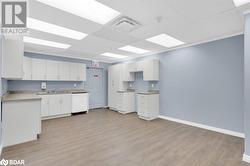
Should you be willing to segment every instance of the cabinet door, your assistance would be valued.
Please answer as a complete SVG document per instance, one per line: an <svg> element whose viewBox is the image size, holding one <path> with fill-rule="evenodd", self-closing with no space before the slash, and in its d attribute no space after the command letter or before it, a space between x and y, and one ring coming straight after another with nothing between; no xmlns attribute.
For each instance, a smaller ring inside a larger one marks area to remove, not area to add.
<svg viewBox="0 0 250 166"><path fill-rule="evenodd" d="M32 80L44 80L48 79L46 77L46 60L40 59L34 59L33 57L32 62Z"/></svg>
<svg viewBox="0 0 250 166"><path fill-rule="evenodd" d="M78 73L79 73L79 69L78 65L75 64L77 63L70 63L70 80L73 81L77 81L79 76Z"/></svg>
<svg viewBox="0 0 250 166"><path fill-rule="evenodd" d="M41 95L42 100L41 101L41 115L42 117L46 117L50 115L49 112L49 101L47 96L45 95Z"/></svg>
<svg viewBox="0 0 250 166"><path fill-rule="evenodd" d="M145 114L147 110L147 102L146 104L147 96L145 95L137 95L137 109L138 115L143 116L145 116Z"/></svg>
<svg viewBox="0 0 250 166"><path fill-rule="evenodd" d="M70 94L63 94L62 96L61 94L60 106L60 110L61 114L70 114L72 111L72 95Z"/></svg>
<svg viewBox="0 0 250 166"><path fill-rule="evenodd" d="M59 115L61 114L60 107L61 97L58 97L61 95L51 95L48 97L49 101L49 115L52 116Z"/></svg>
<svg viewBox="0 0 250 166"><path fill-rule="evenodd" d="M78 81L86 81L86 65L84 64L78 64L78 77L76 77L80 80Z"/></svg>
<svg viewBox="0 0 250 166"><path fill-rule="evenodd" d="M159 80L159 61L157 60L146 60L148 61L144 61L143 72L143 80L148 81L155 81Z"/></svg>
<svg viewBox="0 0 250 166"><path fill-rule="evenodd" d="M24 73L23 80L31 80L32 78L32 59L28 57L25 57L24 55L23 60L23 71Z"/></svg>
<svg viewBox="0 0 250 166"><path fill-rule="evenodd" d="M46 79L49 80L58 80L58 63L57 61L53 61L47 60L46 65Z"/></svg>
<svg viewBox="0 0 250 166"><path fill-rule="evenodd" d="M61 80L65 81L70 80L70 63L62 61L61 61L59 62L58 63L58 72L59 80Z"/></svg>
<svg viewBox="0 0 250 166"><path fill-rule="evenodd" d="M23 63L24 45L21 37L19 38L12 38L2 39L2 77L8 79L22 79L23 77Z"/></svg>

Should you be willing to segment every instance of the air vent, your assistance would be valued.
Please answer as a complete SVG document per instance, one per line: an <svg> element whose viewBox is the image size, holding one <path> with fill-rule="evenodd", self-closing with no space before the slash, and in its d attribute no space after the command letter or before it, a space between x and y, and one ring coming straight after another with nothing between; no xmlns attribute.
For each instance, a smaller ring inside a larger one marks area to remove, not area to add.
<svg viewBox="0 0 250 166"><path fill-rule="evenodd" d="M118 31L125 32L130 32L140 27L142 25L140 24L136 21L132 19L125 16L121 16L123 17L120 17L111 23L111 28Z"/></svg>

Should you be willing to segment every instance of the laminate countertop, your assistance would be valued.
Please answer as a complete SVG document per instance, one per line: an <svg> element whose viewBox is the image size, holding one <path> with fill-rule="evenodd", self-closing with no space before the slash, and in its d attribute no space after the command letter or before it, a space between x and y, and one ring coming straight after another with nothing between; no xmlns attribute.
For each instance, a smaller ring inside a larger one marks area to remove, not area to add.
<svg viewBox="0 0 250 166"><path fill-rule="evenodd" d="M10 94L9 93L5 94L2 98L2 102L18 101L31 100L41 100L41 97L35 94L31 93L24 93Z"/></svg>

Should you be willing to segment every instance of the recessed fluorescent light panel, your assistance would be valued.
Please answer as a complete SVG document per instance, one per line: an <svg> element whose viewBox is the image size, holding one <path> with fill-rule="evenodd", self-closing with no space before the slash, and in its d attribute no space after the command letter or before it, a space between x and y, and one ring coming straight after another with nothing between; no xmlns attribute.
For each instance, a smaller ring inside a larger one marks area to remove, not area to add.
<svg viewBox="0 0 250 166"><path fill-rule="evenodd" d="M36 30L61 36L78 40L80 40L87 36L87 34L73 30L66 28L53 24L42 21L32 18L27 18L27 24L28 28L30 28Z"/></svg>
<svg viewBox="0 0 250 166"><path fill-rule="evenodd" d="M244 5L248 3L250 3L250 0L233 0L236 7L238 7Z"/></svg>
<svg viewBox="0 0 250 166"><path fill-rule="evenodd" d="M30 43L40 45L46 46L59 48L66 49L70 47L72 45L60 43L51 41L44 40L30 37L26 37L26 35L23 39L24 42L26 43Z"/></svg>
<svg viewBox="0 0 250 166"><path fill-rule="evenodd" d="M128 57L124 55L116 54L107 52L102 54L101 55L113 58L118 58L119 59L126 58Z"/></svg>
<svg viewBox="0 0 250 166"><path fill-rule="evenodd" d="M165 47L173 47L178 46L184 44L185 44L185 43L181 41L166 34L161 34L159 35L158 35L148 39L146 39L147 41L155 43L161 45Z"/></svg>
<svg viewBox="0 0 250 166"><path fill-rule="evenodd" d="M66 0L36 0L38 1L45 4L53 7L84 18L95 22L101 24L105 24L113 19L119 15L121 13L109 7L102 4L103 3L98 2L95 0L72 0L74 1Z"/></svg>
<svg viewBox="0 0 250 166"><path fill-rule="evenodd" d="M147 53L150 51L143 49L139 48L128 45L127 46L119 48L119 50L127 51L130 52L138 54L142 54Z"/></svg>

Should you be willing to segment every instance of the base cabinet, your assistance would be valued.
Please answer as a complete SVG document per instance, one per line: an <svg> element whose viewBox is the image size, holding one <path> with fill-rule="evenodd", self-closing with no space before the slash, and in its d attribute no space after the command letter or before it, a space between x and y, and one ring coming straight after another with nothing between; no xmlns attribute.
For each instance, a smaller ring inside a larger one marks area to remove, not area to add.
<svg viewBox="0 0 250 166"><path fill-rule="evenodd" d="M147 120L152 120L158 118L159 114L159 94L150 94L144 95L146 94L137 94L137 113L140 119L141 118Z"/></svg>
<svg viewBox="0 0 250 166"><path fill-rule="evenodd" d="M41 95L42 100L41 105L41 114L43 119L46 119L59 116L63 116L71 114L72 107L71 98L71 94L56 94L54 95Z"/></svg>
<svg viewBox="0 0 250 166"><path fill-rule="evenodd" d="M118 111L123 114L125 114L135 112L135 92L121 92L119 93L118 94Z"/></svg>

